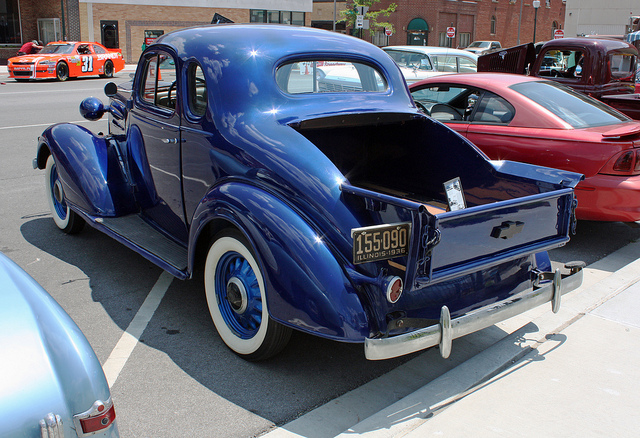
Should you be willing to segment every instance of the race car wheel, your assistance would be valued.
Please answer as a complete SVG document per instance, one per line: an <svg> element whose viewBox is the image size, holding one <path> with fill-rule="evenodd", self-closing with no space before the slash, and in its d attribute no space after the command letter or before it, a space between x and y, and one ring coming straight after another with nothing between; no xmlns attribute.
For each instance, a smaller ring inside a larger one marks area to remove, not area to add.
<svg viewBox="0 0 640 438"><path fill-rule="evenodd" d="M112 78L114 73L114 68L113 63L109 60L107 60L104 65L104 74L100 76L106 78Z"/></svg>
<svg viewBox="0 0 640 438"><path fill-rule="evenodd" d="M70 234L74 234L79 232L83 229L85 222L80 216L69 208L64 199L64 191L58 175L56 162L51 154L47 160L45 174L46 197L55 223L63 232Z"/></svg>
<svg viewBox="0 0 640 438"><path fill-rule="evenodd" d="M215 237L209 249L205 265L205 292L211 316L218 333L227 346L242 358L252 361L264 360L275 355L285 347L291 335L291 329L280 324L270 318L268 312L263 275L246 238L236 230L225 230Z"/></svg>
<svg viewBox="0 0 640 438"><path fill-rule="evenodd" d="M69 75L69 70L68 65L64 62L59 62L56 66L56 76L59 81L65 81L68 79Z"/></svg>

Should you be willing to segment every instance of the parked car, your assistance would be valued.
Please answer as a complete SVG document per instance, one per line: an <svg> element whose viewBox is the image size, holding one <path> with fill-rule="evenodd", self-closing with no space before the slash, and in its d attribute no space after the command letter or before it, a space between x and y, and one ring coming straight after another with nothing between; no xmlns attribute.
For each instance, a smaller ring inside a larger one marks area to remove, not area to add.
<svg viewBox="0 0 640 438"><path fill-rule="evenodd" d="M0 288L2 292L2 305L0 309L0 350L2 354L0 365L0 435L4 438L69 437L119 437L115 412L108 385L99 361L84 335L70 317L46 291L23 270L6 256L0 252Z"/></svg>
<svg viewBox="0 0 640 438"><path fill-rule="evenodd" d="M491 158L513 160L563 169L584 174L586 178L575 187L578 203L576 214L578 219L631 222L640 221L640 124L599 101L553 81L517 75L494 73L477 73L425 80L410 86L413 98L435 119L442 121L472 142Z"/></svg>
<svg viewBox="0 0 640 438"><path fill-rule="evenodd" d="M38 53L9 58L7 65L9 77L18 80L41 79L56 78L60 81L64 81L71 77L77 77L95 75L107 78L113 77L113 74L124 68L124 61L120 49L108 49L96 42L68 42L53 42L48 44Z"/></svg>
<svg viewBox="0 0 640 438"><path fill-rule="evenodd" d="M190 28L165 34L143 52L133 81L104 87L111 100L108 106L92 96L81 103L81 113L91 121L109 113L109 134L95 134L79 124L63 123L51 126L40 136L34 167L45 170L46 192L57 227L69 233L78 232L84 222L120 241L181 280L203 273L209 311L220 337L235 353L251 361L273 356L285 346L293 329L339 341L364 343L366 358L383 360L440 344L442 356L448 357L452 340L543 302L559 304L560 294L578 287L582 277L579 267L553 273L546 250L566 244L573 225L574 188L581 176L574 173L510 162L491 162L477 148L445 126L430 119L415 107L396 63L380 49L355 37L304 27L229 24ZM331 70L340 72L341 85L330 90L326 82Z"/></svg>
<svg viewBox="0 0 640 438"><path fill-rule="evenodd" d="M477 55L463 50L429 46L388 46L381 48L397 63L401 70L405 79L408 83L445 73L475 72L477 68Z"/></svg>
<svg viewBox="0 0 640 438"><path fill-rule="evenodd" d="M482 55L500 50L502 47L500 41L474 41L468 46L464 50L471 52L477 55Z"/></svg>
<svg viewBox="0 0 640 438"><path fill-rule="evenodd" d="M534 47L531 43L517 46L486 55L481 56L478 61L478 71L526 74L532 76L554 80L602 101L635 119L640 119L640 95L633 94L635 89L638 50L632 45L621 40L592 38L563 38L546 42L541 46Z"/></svg>

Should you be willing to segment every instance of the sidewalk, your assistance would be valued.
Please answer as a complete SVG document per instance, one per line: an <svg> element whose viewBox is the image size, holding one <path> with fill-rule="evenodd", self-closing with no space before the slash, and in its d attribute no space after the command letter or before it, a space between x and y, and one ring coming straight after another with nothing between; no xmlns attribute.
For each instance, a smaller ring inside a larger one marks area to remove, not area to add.
<svg viewBox="0 0 640 438"><path fill-rule="evenodd" d="M522 326L489 348L388 407L356 423L337 436L344 437L424 437L435 436L458 437L565 437L636 436L640 421L637 410L640 405L640 274L640 242L634 242L586 268L584 286L562 297L562 308L557 315L547 309L525 314L529 319L518 319ZM320 430L322 422L312 412L263 436L269 438L309 436L327 436ZM314 421L317 428L313 434L304 433ZM453 355L457 351L454 340ZM345 403L342 410L350 409Z"/></svg>

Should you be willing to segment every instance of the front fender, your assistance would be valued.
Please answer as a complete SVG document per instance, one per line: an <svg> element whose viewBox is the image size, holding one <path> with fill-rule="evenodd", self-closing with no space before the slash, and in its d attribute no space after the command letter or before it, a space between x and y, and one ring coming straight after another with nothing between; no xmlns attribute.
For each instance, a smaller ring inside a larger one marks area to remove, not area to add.
<svg viewBox="0 0 640 438"><path fill-rule="evenodd" d="M132 194L120 167L115 142L108 137L98 136L85 128L74 124L63 123L51 126L45 130L39 140L39 148L37 162L39 168L44 169L48 155L45 148L54 156L58 173L63 185L65 200L71 207L92 216L104 217L124 215L135 211Z"/></svg>
<svg viewBox="0 0 640 438"><path fill-rule="evenodd" d="M367 315L360 299L339 261L334 255L330 246L300 215L281 199L261 189L243 182L229 182L215 188L206 195L196 210L191 229L190 242L195 242L212 221L223 219L243 231L252 244L264 274L268 307L271 317L285 325L328 338L354 342L363 341L370 333ZM193 251L190 258L191 265L195 256Z"/></svg>

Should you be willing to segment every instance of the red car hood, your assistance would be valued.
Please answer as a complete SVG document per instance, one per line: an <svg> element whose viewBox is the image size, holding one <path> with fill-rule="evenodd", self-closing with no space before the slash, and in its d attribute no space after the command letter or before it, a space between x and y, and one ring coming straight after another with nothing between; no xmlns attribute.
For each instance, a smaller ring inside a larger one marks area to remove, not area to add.
<svg viewBox="0 0 640 438"><path fill-rule="evenodd" d="M47 59L57 59L65 55L59 54L30 54L28 55L24 55L10 58L9 61L13 63L33 63L40 60Z"/></svg>

